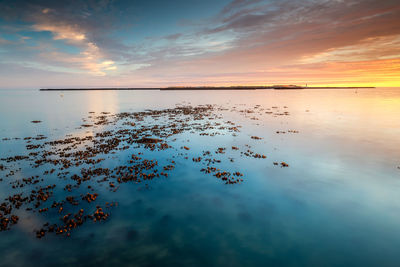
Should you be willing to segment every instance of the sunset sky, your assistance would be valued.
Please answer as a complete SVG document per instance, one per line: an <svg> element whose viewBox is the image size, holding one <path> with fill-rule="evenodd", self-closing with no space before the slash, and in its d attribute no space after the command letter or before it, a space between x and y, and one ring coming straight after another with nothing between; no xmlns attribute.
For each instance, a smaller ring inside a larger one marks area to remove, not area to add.
<svg viewBox="0 0 400 267"><path fill-rule="evenodd" d="M156 87L160 86L245 85L296 84L302 85L400 86L400 0L394 0L240 0L217 0L89 1L0 1L0 88L93 87Z"/></svg>

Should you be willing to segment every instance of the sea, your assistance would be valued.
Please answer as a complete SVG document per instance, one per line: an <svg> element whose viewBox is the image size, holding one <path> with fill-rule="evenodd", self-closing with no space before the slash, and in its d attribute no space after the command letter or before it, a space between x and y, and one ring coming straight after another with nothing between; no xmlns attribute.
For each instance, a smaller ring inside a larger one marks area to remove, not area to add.
<svg viewBox="0 0 400 267"><path fill-rule="evenodd" d="M400 88L371 88L363 89L247 90L155 91L74 91L0 90L0 204L4 203L0 215L9 218L5 207L11 207L17 222L8 221L0 233L0 266L400 266ZM112 150L97 152L91 163L81 154L70 155L71 164L50 162L75 151L87 152L105 143ZM148 173L154 171L155 177L141 176L123 181L124 174L113 169L118 166L126 172L131 167ZM113 170L113 175L93 174L82 182L75 177L86 177L83 172L99 168ZM65 226L78 208L87 214L77 226ZM51 224L63 225L64 233L51 232ZM97 194L92 201L86 199L87 194ZM97 217L99 206L105 215Z"/></svg>

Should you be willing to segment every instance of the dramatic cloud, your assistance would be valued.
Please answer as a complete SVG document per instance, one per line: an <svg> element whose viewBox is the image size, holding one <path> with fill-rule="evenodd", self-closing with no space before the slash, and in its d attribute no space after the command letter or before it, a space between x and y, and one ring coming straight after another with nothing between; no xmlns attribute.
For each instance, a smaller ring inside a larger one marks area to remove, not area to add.
<svg viewBox="0 0 400 267"><path fill-rule="evenodd" d="M400 3L396 0L379 1L369 0L296 0L228 0L215 2L210 0L190 3L179 0L168 3L160 1L151 5L140 1L0 1L0 63L12 64L17 71L13 74L0 69L0 81L7 86L20 87L16 84L3 83L6 75L16 78L34 70L57 74L57 86L63 86L63 75L65 84L69 84L72 76L78 86L94 86L99 84L105 86L137 86L262 84L285 83L383 85L400 86L399 62L400 58ZM39 83L34 86L44 86L50 83Z"/></svg>

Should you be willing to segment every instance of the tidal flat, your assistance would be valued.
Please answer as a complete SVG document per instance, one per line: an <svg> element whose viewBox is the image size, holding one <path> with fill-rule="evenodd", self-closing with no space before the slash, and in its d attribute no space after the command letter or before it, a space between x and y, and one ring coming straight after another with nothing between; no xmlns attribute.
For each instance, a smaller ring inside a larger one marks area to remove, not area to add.
<svg viewBox="0 0 400 267"><path fill-rule="evenodd" d="M400 90L396 88L376 88L357 90L319 89L295 91L153 91L41 92L28 90L14 91L8 90L0 91L0 249L1 253L0 266L25 266L29 264L52 265L89 265L174 266L178 265L203 266L258 266L266 264L288 266L341 266L345 265L382 266L398 266L400 259L397 250L400 244L400 196Z"/></svg>

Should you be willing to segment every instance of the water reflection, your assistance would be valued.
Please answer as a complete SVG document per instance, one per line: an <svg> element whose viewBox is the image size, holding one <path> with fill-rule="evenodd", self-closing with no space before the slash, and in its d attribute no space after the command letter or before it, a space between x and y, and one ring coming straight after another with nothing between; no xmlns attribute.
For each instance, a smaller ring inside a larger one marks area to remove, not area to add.
<svg viewBox="0 0 400 267"><path fill-rule="evenodd" d="M189 160L178 163L173 176L152 182L150 191L135 185L127 185L111 198L121 204L112 211L112 219L102 224L84 226L67 240L56 236L37 241L32 234L19 229L1 233L0 248L3 256L0 265L25 265L39 262L43 265L66 264L72 265L97 264L103 265L131 263L138 266L159 265L225 265L236 266L251 265L258 266L267 264L292 266L307 265L341 266L345 265L382 266L397 266L400 261L397 250L400 244L399 215L400 160L400 90L380 88L375 90L358 90L357 94L353 91L329 90L226 92L67 92L62 98L57 94L33 92L0 92L0 137L23 137L43 134L53 138L71 134L81 136L94 134L86 129L77 129L91 110L97 115L104 111L113 113L151 108L173 108L176 103L207 104L219 104L244 109L260 105L266 110L247 116L237 112L221 111L227 119L243 125L241 134L237 137L225 136L204 137L185 135L180 140L191 147L190 157L207 146L214 148L223 143L224 147L237 146L244 149L249 144L252 150L268 155L266 161L239 157L231 151L225 157L235 157L235 165L243 168L247 178L243 184L227 186L199 172L197 165ZM24 150L24 142L6 141L0 143L0 156ZM289 116L274 116L265 112L275 106L282 111L286 105ZM284 160L290 164L289 168L275 168L271 162ZM286 131L290 129L299 130L299 134L277 134L276 131ZM28 122L38 118L44 122L35 126ZM261 136L262 140L251 140L252 135ZM6 189L0 183L0 190ZM255 114L258 120L251 119Z"/></svg>

